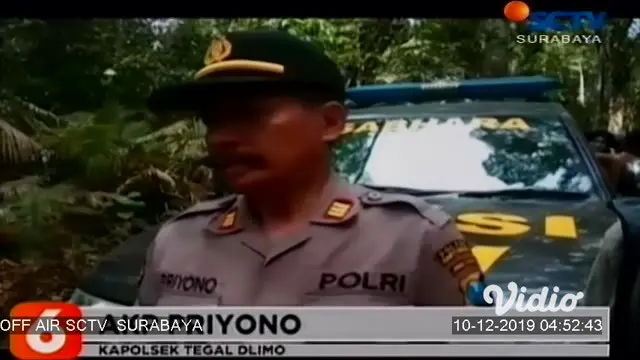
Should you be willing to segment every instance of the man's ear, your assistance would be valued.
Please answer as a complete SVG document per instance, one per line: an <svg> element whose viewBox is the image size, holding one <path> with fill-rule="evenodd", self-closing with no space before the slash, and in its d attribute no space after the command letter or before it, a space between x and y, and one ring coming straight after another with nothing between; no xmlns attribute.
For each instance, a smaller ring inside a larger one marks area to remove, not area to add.
<svg viewBox="0 0 640 360"><path fill-rule="evenodd" d="M344 129L348 113L346 108L338 102L332 101L322 106L322 111L324 124L323 139L326 142L334 142L339 139Z"/></svg>

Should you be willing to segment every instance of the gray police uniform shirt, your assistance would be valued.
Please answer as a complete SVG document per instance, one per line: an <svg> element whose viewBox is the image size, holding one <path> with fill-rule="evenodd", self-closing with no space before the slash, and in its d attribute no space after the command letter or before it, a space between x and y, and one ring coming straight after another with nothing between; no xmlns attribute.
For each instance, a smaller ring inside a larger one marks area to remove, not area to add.
<svg viewBox="0 0 640 360"><path fill-rule="evenodd" d="M163 225L148 252L139 287L138 304L144 306L410 306L453 306L466 304L464 291L470 283L481 278L480 268L451 217L423 200L408 195L380 193L352 185L334 176L321 197L321 206L305 231L291 238L268 241L258 224L249 214L244 197L240 195L199 203Z"/></svg>

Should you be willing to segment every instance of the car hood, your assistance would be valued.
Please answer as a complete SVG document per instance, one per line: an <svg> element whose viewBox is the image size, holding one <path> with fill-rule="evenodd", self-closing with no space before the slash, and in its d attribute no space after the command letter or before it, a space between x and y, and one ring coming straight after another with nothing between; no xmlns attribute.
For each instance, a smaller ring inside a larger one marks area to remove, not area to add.
<svg viewBox="0 0 640 360"><path fill-rule="evenodd" d="M126 305L133 305L137 295L137 286L148 247L150 246L161 226L159 225L150 228L137 235L132 237L116 248L113 252L109 253L87 277L86 276L78 287L83 291L91 295L110 302Z"/></svg>
<svg viewBox="0 0 640 360"><path fill-rule="evenodd" d="M533 292L545 286L558 286L562 292L569 291L573 292L582 290L586 278L600 246L601 239L605 232L616 220L616 216L601 200L567 201L459 198L452 197L430 198L425 200L438 206L456 218L461 231L474 246L474 251L486 273L487 283L499 285L504 288L511 280ZM137 283L146 252L159 229L159 225L131 238L106 257L90 275L80 285L81 290L107 301L125 305L133 305L137 291Z"/></svg>
<svg viewBox="0 0 640 360"><path fill-rule="evenodd" d="M467 198L448 198L427 199L430 202L439 205L443 210L456 217L459 228L463 234L474 246L474 251L485 271L488 284L496 284L505 289L507 284L512 281L521 286L526 286L529 291L538 291L545 286L558 286L562 292L582 290L593 262L599 250L601 240L605 232L618 218L600 199L591 199L580 201L519 200L494 198L487 199Z"/></svg>

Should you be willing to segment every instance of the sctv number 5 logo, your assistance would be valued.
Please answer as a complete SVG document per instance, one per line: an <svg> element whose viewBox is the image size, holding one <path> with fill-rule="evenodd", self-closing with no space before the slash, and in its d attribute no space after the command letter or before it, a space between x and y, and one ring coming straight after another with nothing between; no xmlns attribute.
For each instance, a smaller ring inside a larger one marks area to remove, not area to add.
<svg viewBox="0 0 640 360"><path fill-rule="evenodd" d="M528 5L524 2L520 1L511 1L504 7L504 13L507 19L513 22L527 22L527 26L529 30L534 32L557 31L577 31L588 30L597 31L602 29L606 26L607 20L607 15L603 12L575 11L560 11L546 12L538 11L532 12Z"/></svg>
<svg viewBox="0 0 640 360"><path fill-rule="evenodd" d="M82 350L82 335L76 331L69 333L65 331L65 323L70 319L78 319L82 317L82 310L76 305L64 303L22 303L13 308L10 315L12 321L16 326L10 334L9 339L10 351L16 358L26 360L67 360L77 358ZM46 332L51 328L52 320L57 320L59 331Z"/></svg>
<svg viewBox="0 0 640 360"><path fill-rule="evenodd" d="M603 28L606 24L606 14L602 12L598 13L588 12L534 12L531 15L528 27L531 31L561 31L568 30L575 31L590 30L597 31Z"/></svg>

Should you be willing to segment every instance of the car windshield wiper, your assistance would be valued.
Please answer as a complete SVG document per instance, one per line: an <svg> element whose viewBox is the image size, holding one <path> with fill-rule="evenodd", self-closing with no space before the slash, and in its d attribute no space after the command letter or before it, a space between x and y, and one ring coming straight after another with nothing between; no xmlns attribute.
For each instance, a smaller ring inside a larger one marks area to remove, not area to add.
<svg viewBox="0 0 640 360"><path fill-rule="evenodd" d="M365 185L364 186L373 190L395 193L401 193L421 197L434 197L439 195L446 196L480 198L503 197L522 199L540 199L563 200L583 200L592 196L587 193L552 190L536 188L522 188L506 189L491 191L465 191L461 192L457 191L439 190L423 190L410 188L390 186Z"/></svg>
<svg viewBox="0 0 640 360"><path fill-rule="evenodd" d="M375 190L392 193L399 193L422 197L423 196L428 196L448 194L456 195L456 192L450 191L441 191L423 190L410 188L391 186L382 186L362 184L364 185L361 185L370 189Z"/></svg>
<svg viewBox="0 0 640 360"><path fill-rule="evenodd" d="M513 189L505 189L493 191L478 191L460 192L456 194L461 197L487 198L494 197L504 197L522 199L541 199L564 200L581 200L589 198L591 195L587 193L562 191L558 190L553 190L534 188L515 188Z"/></svg>

